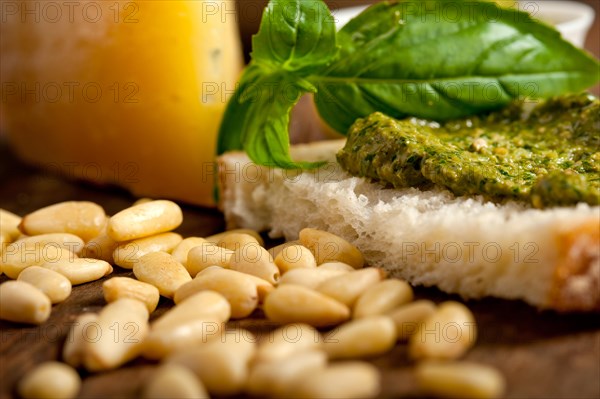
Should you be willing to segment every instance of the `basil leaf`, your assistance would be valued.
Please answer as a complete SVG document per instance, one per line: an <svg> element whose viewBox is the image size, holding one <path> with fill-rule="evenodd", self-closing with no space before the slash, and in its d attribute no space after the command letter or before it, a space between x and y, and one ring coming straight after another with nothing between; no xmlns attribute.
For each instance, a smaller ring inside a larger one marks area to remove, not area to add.
<svg viewBox="0 0 600 399"><path fill-rule="evenodd" d="M542 98L585 89L599 80L599 65L595 59L562 39L554 29L534 20L526 13L511 9L503 9L490 2L478 2L429 0L421 2L380 3L368 9L345 26L338 34L341 56L324 71L309 78L318 89L315 99L320 115L335 129L344 133L357 118L379 111L397 118L412 116L437 120L453 119L499 108L520 97Z"/></svg>
<svg viewBox="0 0 600 399"><path fill-rule="evenodd" d="M299 73L304 76L319 69L330 62L336 55L336 31L335 22L326 4L320 0L276 0L269 2L262 19L259 31L252 39L252 46L253 50L251 54L253 61L264 63L276 68Z"/></svg>
<svg viewBox="0 0 600 399"><path fill-rule="evenodd" d="M248 101L241 102L243 97L248 97L264 73L260 67L255 64L250 64L244 71L240 79L240 81L232 97L229 101L227 105L220 125L217 142L217 154L221 154L227 151L244 149L243 144L242 137L248 116L250 115L248 111L252 103Z"/></svg>
<svg viewBox="0 0 600 399"><path fill-rule="evenodd" d="M313 168L319 166L323 163L295 163L289 155L289 113L302 94L315 91L315 87L305 78L311 73L322 69L334 59L337 53L336 36L334 21L326 5L320 0L303 1L299 0L278 0L270 2L263 16L258 34L253 37L252 61L242 76L240 83L228 104L220 127L217 149L218 154L231 150L244 149L252 161L258 164L290 169L297 168Z"/></svg>
<svg viewBox="0 0 600 399"><path fill-rule="evenodd" d="M249 103L248 114L253 116L247 119L242 140L244 144L244 148L251 160L256 163L267 166L273 166L286 169L309 168L319 167L323 163L296 163L290 158L289 151L288 124L290 111L307 88L305 82L299 81L287 73L275 73L263 77L253 88L252 98L245 99L244 104Z"/></svg>
<svg viewBox="0 0 600 399"><path fill-rule="evenodd" d="M371 7L349 23L336 35L332 17L322 0L271 0L264 14L258 34L253 39L252 61L244 73L235 94L228 104L219 133L218 154L234 149L244 149L253 161L259 164L289 168L318 166L293 162L289 156L288 129L290 110L303 93L314 92L316 105L323 119L338 131L345 132L356 119L378 111L400 119L408 115L437 120L453 119L499 108L520 97L542 98L585 89L599 80L599 64L595 59L563 40L554 29L534 20L527 13L498 7L493 2L428 0L424 1L383 2Z"/></svg>

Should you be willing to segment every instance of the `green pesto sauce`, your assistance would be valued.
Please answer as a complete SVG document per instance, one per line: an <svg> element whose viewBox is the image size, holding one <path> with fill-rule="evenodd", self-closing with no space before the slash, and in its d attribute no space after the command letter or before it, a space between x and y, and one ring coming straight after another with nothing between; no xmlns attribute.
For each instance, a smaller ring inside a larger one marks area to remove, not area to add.
<svg viewBox="0 0 600 399"><path fill-rule="evenodd" d="M358 121L350 128L346 145L337 155L338 161L350 174L371 178L396 187L417 187L426 188L436 185L445 187L457 195L481 195L497 203L507 199L525 201L538 208L562 205L573 205L580 202L596 205L600 203L600 101L587 93L554 98L532 107L520 102L499 111L486 115L447 122L443 124L414 119L397 120L377 112Z"/></svg>

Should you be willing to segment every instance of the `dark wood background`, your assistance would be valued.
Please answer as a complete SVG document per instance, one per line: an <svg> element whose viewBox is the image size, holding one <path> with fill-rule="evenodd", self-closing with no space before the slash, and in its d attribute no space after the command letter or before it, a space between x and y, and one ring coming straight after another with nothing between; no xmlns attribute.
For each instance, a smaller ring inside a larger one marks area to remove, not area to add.
<svg viewBox="0 0 600 399"><path fill-rule="evenodd" d="M479 328L479 337L476 346L467 354L466 359L493 365L505 375L508 383L506 398L590 398L600 398L600 317L596 314L578 314L564 315L549 311L539 311L521 302L488 298L466 303L474 312ZM70 323L81 311L98 311L104 304L101 292L101 281L76 287L68 300L54 307L50 320L42 326L32 327L0 321L0 398L15 398L14 386L21 376L41 361L58 359ZM0 207L22 215L52 203L68 200L90 200L99 203L110 214L130 205L135 199L125 191L111 187L98 187L79 182L67 181L32 168L19 162L10 151L5 142L0 139ZM85 380L80 397L93 398L132 398L137 396L156 364L142 360L137 360L116 371L94 374L80 371ZM408 360L406 346L400 343L391 353L370 360L383 372L383 391L381 397L418 397L419 393L414 383L412 371L413 363ZM225 228L222 216L218 211L184 206L185 221L178 231L185 236L204 236L221 231ZM434 289L416 288L417 298L428 298L437 302L461 299ZM256 312L251 318L240 324L260 334L273 328L261 318L260 312ZM597 18L586 47L596 55L600 55L600 36ZM257 26L250 21L240 26L246 41ZM159 307L152 317L157 317L173 304L162 298ZM129 276L131 272L116 268L113 276ZM329 1L341 5L355 5L360 1ZM596 0L585 0L599 11L600 2ZM245 3L265 1L241 0ZM1 276L0 282L4 282L7 277Z"/></svg>

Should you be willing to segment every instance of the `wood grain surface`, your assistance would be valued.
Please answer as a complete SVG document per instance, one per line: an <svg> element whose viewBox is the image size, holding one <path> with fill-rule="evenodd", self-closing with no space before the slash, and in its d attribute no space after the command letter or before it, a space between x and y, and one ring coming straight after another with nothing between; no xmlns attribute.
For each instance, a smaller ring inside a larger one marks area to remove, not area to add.
<svg viewBox="0 0 600 399"><path fill-rule="evenodd" d="M519 301L510 301L488 298L483 300L465 302L475 315L479 330L478 343L464 358L495 366L505 375L507 382L506 398L533 398L600 399L600 318L598 314L559 314L548 311L539 311ZM100 281L74 287L72 295L64 302L54 306L50 319L41 326L33 327L0 321L0 399L16 397L15 384L23 374L42 361L59 359L69 326L79 313L86 311L99 311L104 304ZM66 200L90 200L101 204L110 215L130 205L135 199L122 190L112 187L95 187L79 182L67 181L21 164L12 154L0 137L0 207L21 215L47 205ZM93 374L80 370L84 383L80 396L84 398L137 398L157 363L138 359L115 371ZM408 358L405 344L398 344L392 352L370 360L380 369L383 377L383 391L380 397L391 398L395 397L410 398L421 397L413 379L413 364ZM222 215L213 210L184 207L185 222L177 231L184 235L206 236L221 231L225 228ZM251 318L236 323L263 337L275 327L263 319L258 310ZM427 298L437 302L461 299L430 288L416 287L416 298ZM600 53L600 28L597 17L586 45L597 57ZM247 40L257 25L257 21L242 22L241 32ZM162 297L159 306L152 319L158 317L173 304ZM132 272L116 267L112 276L129 276ZM600 12L600 0L584 0ZM6 281L6 276L0 276L0 282ZM260 2L264 0L242 0ZM598 94L598 86L593 90Z"/></svg>
<svg viewBox="0 0 600 399"><path fill-rule="evenodd" d="M596 314L579 314L563 315L548 311L541 312L519 301L509 301L490 298L482 300L465 302L475 314L479 332L477 344L464 358L497 367L505 376L508 384L506 398L600 398L600 317ZM21 376L41 361L58 360L70 325L79 313L86 311L98 312L105 304L101 293L102 280L74 287L72 295L64 302L54 306L49 320L41 326L33 327L0 321L0 398L16 398L15 385ZM19 214L25 214L40 207L66 200L90 200L101 204L110 215L130 205L135 199L125 192L111 187L95 187L79 182L70 182L20 164L11 154L4 144L0 143L0 207ZM81 370L84 383L80 396L84 398L133 398L138 396L157 363L138 359L117 370L94 374ZM383 379L383 391L380 397L420 397L413 378L413 363L408 360L406 344L398 344L392 352L369 360L381 370ZM205 236L224 230L223 216L215 210L184 207L184 223L177 231L186 236ZM275 326L263 319L258 310L251 318L234 323L249 329L263 339ZM442 293L435 289L416 288L416 296L438 302L460 298ZM152 316L153 320L173 305L171 301L161 298L158 310ZM132 275L131 271L115 267L115 271L110 277ZM1 276L0 282L6 281L7 277Z"/></svg>

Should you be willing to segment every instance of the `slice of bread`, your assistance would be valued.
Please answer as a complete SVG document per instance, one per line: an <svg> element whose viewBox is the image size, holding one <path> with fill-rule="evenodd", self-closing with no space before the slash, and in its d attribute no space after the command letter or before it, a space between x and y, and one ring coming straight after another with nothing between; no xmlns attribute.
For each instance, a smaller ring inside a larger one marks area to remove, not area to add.
<svg viewBox="0 0 600 399"><path fill-rule="evenodd" d="M539 210L514 202L495 204L478 197L456 197L446 190L438 189L424 191L416 188L398 189L385 188L381 184L346 174L335 161L335 154L344 144L343 139L292 146L292 155L295 159L328 161L323 167L313 171L287 171L254 165L242 152L227 153L219 158L221 205L229 227L269 230L271 237L284 237L289 240L297 239L299 231L306 227L318 228L340 235L358 247L370 265L384 268L392 275L405 279L415 285L436 286L449 293L457 293L466 298L493 296L510 299L521 299L535 306L563 311L600 311L600 208L581 204L575 207L563 207Z"/></svg>

